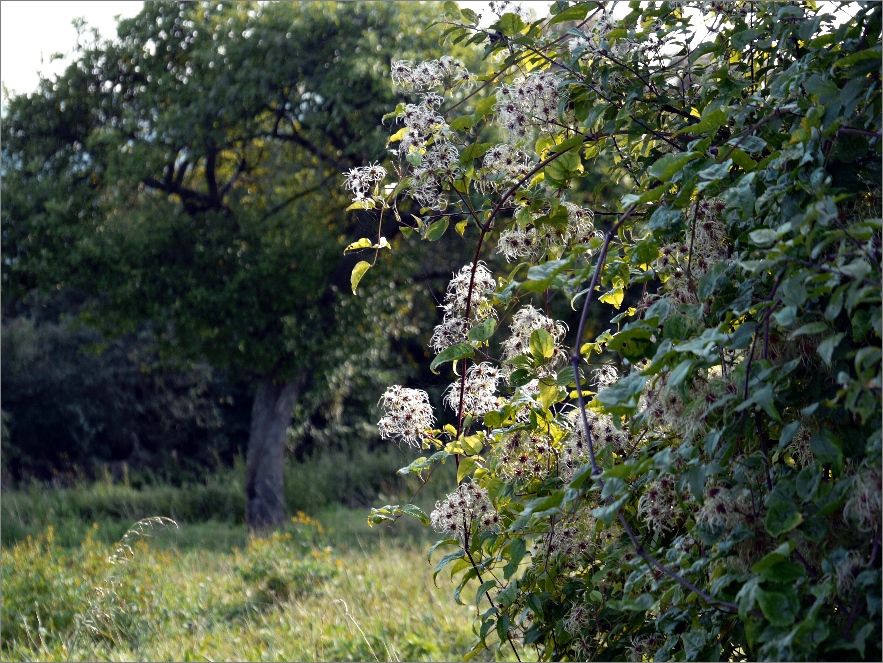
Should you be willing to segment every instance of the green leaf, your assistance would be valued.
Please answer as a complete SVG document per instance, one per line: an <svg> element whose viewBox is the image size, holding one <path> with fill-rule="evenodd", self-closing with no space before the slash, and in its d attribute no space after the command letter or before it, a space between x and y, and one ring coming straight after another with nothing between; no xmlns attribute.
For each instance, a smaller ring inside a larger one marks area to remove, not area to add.
<svg viewBox="0 0 883 663"><path fill-rule="evenodd" d="M664 205L660 205L654 211L647 226L649 230L667 230L671 228L683 218L683 210L670 208Z"/></svg>
<svg viewBox="0 0 883 663"><path fill-rule="evenodd" d="M555 344L554 339L549 332L543 329L537 329L531 335L529 343L532 355L539 361L551 358L554 354Z"/></svg>
<svg viewBox="0 0 883 663"><path fill-rule="evenodd" d="M765 526L767 531L771 536L776 537L795 528L803 522L803 516L798 510L796 505L789 499L780 497L770 501L765 521Z"/></svg>
<svg viewBox="0 0 883 663"><path fill-rule="evenodd" d="M426 239L430 241L436 241L442 237L447 229L449 224L449 216L444 216L429 227L426 234Z"/></svg>
<svg viewBox="0 0 883 663"><path fill-rule="evenodd" d="M554 144L549 147L549 153L565 152L575 147L583 145L586 139L582 135L577 135L565 140L559 144Z"/></svg>
<svg viewBox="0 0 883 663"><path fill-rule="evenodd" d="M514 602L517 595L517 581L512 580L503 591L498 594L498 602L501 606L506 607ZM508 618L506 621L508 630Z"/></svg>
<svg viewBox="0 0 883 663"><path fill-rule="evenodd" d="M558 401L559 393L559 388L556 381L555 381L550 378L545 378L539 381L539 400L543 407L547 409L551 407L554 403Z"/></svg>
<svg viewBox="0 0 883 663"><path fill-rule="evenodd" d="M846 333L840 332L824 339L817 348L818 353L827 366L831 367L833 353L844 337Z"/></svg>
<svg viewBox="0 0 883 663"><path fill-rule="evenodd" d="M829 329L828 325L824 322L819 321L817 322L810 323L803 325L789 335L790 340L799 336L809 334L819 334Z"/></svg>
<svg viewBox="0 0 883 663"><path fill-rule="evenodd" d="M499 428L502 425L503 419L500 413L496 411L492 411L487 413L484 417L484 424L486 428L491 429Z"/></svg>
<svg viewBox="0 0 883 663"><path fill-rule="evenodd" d="M475 455L480 453L483 448L483 443L481 439L478 435L470 435L462 439L462 445L465 451L470 455Z"/></svg>
<svg viewBox="0 0 883 663"><path fill-rule="evenodd" d="M840 442L829 430L822 429L810 439L810 448L817 460L821 463L830 463L836 466L842 465L842 454Z"/></svg>
<svg viewBox="0 0 883 663"><path fill-rule="evenodd" d="M668 184L664 184L649 190L647 190L640 194L626 194L621 200L623 206L628 206L658 201L671 186Z"/></svg>
<svg viewBox="0 0 883 663"><path fill-rule="evenodd" d="M503 569L504 579L508 580L517 570L519 565L526 553L526 544L523 538L515 538L511 543L509 547L509 560Z"/></svg>
<svg viewBox="0 0 883 663"><path fill-rule="evenodd" d="M462 550L458 550L444 556L439 562L433 575L434 582L437 576L445 566L454 561L465 557L465 552ZM451 540L452 542L456 542L456 540Z"/></svg>
<svg viewBox="0 0 883 663"><path fill-rule="evenodd" d="M543 171L550 180L555 182L562 183L577 176L583 172L583 166L578 152L573 151L563 153L554 160L546 165Z"/></svg>
<svg viewBox="0 0 883 663"><path fill-rule="evenodd" d="M808 502L814 498L818 490L822 476L822 469L814 464L803 469L798 475L795 480L795 491L798 497L804 502Z"/></svg>
<svg viewBox="0 0 883 663"><path fill-rule="evenodd" d="M696 136L700 134L714 132L721 126L726 123L727 119L726 115L723 111L718 109L711 112L705 117L701 119L698 123L686 126L676 131L673 135L676 136L686 133Z"/></svg>
<svg viewBox="0 0 883 663"><path fill-rule="evenodd" d="M410 517L420 520L423 525L426 526L430 525L430 518L424 511L414 504L406 504L401 507L401 512Z"/></svg>
<svg viewBox="0 0 883 663"><path fill-rule="evenodd" d="M457 118L450 122L449 127L453 130L466 130L471 128L474 124L475 120L472 115L464 115Z"/></svg>
<svg viewBox="0 0 883 663"><path fill-rule="evenodd" d="M791 584L796 580L806 577L807 571L803 566L787 560L784 560L777 563L763 571L760 576L764 582L773 582Z"/></svg>
<svg viewBox="0 0 883 663"><path fill-rule="evenodd" d="M496 319L492 318L488 318L471 329L468 333L468 339L474 343L482 343L488 340L492 336L495 331L497 323Z"/></svg>
<svg viewBox="0 0 883 663"><path fill-rule="evenodd" d="M526 25L522 19L515 13L505 13L493 27L494 27L505 35L511 37L512 37L520 33Z"/></svg>
<svg viewBox="0 0 883 663"><path fill-rule="evenodd" d="M668 181L688 163L701 155L696 152L667 154L653 163L648 170L649 175L658 179L664 182Z"/></svg>
<svg viewBox="0 0 883 663"><path fill-rule="evenodd" d="M547 25L547 27L560 23L568 21L582 21L588 13L589 5L587 4L577 4L566 9L558 13L551 19Z"/></svg>
<svg viewBox="0 0 883 663"><path fill-rule="evenodd" d="M487 115L492 112L492 110L496 103L496 97L486 97L480 100L476 104L476 109L474 115L475 119L477 120ZM462 163L462 156L461 161Z"/></svg>
<svg viewBox="0 0 883 663"><path fill-rule="evenodd" d="M765 617L773 626L784 627L790 626L793 622L799 608L799 604L796 599L793 589L788 594L780 592L773 592L757 589L755 594L759 606Z"/></svg>
<svg viewBox="0 0 883 663"><path fill-rule="evenodd" d="M794 548L794 544L790 542L786 542L781 545L772 552L766 555L760 560L751 567L751 573L759 573L785 559L790 555Z"/></svg>
<svg viewBox="0 0 883 663"><path fill-rule="evenodd" d="M470 165L473 160L482 158L493 146L493 143L477 143L470 145L464 149L460 157L460 164L466 166Z"/></svg>
<svg viewBox="0 0 883 663"><path fill-rule="evenodd" d="M510 626L510 618L508 614L504 614L499 617L496 628L497 634L501 642L505 642L507 639ZM504 603L500 598L500 602L504 607L510 603ZM499 595L501 596L506 593L504 592Z"/></svg>
<svg viewBox="0 0 883 663"><path fill-rule="evenodd" d="M351 274L351 285L353 294L356 294L356 290L359 283L364 275L371 266L371 264L366 261L359 261L354 267Z"/></svg>
<svg viewBox="0 0 883 663"><path fill-rule="evenodd" d="M881 46L877 44L871 48L852 53L834 62L833 67L838 68L849 66L853 64L867 60L879 62L881 58Z"/></svg>
<svg viewBox="0 0 883 663"><path fill-rule="evenodd" d="M629 495L627 494L621 497L613 503L604 505L591 510L591 514L597 519L608 525L610 525L616 517L616 511L624 505L629 499Z"/></svg>
<svg viewBox="0 0 883 663"><path fill-rule="evenodd" d="M427 554L427 561L431 561L431 556L439 547L447 545L457 545L459 542L455 539L447 539L445 540L441 540L432 545L430 549Z"/></svg>
<svg viewBox="0 0 883 663"><path fill-rule="evenodd" d="M745 46L757 37L764 33L757 29L747 29L735 33L731 36L730 43L734 50L743 50Z"/></svg>
<svg viewBox="0 0 883 663"><path fill-rule="evenodd" d="M466 236L465 235L465 231L468 225L468 219L464 219L456 224L455 227L456 232L462 237Z"/></svg>
<svg viewBox="0 0 883 663"><path fill-rule="evenodd" d="M435 358L430 365L430 370L437 374L436 368L441 364L448 362L456 361L474 356L474 349L469 343L459 343L447 348L438 355Z"/></svg>
<svg viewBox="0 0 883 663"><path fill-rule="evenodd" d="M473 457L468 456L461 458L457 471L457 484L461 483L465 477L470 475L477 465L477 460Z"/></svg>
<svg viewBox="0 0 883 663"><path fill-rule="evenodd" d="M481 599L485 596L486 593L493 589L497 586L496 580L488 580L481 584L476 592L476 597L475 601L476 605L480 603Z"/></svg>
<svg viewBox="0 0 883 663"><path fill-rule="evenodd" d="M800 426L800 421L798 420L784 425L780 434L778 448L781 450L787 446L793 438Z"/></svg>
<svg viewBox="0 0 883 663"><path fill-rule="evenodd" d="M694 364L693 360L685 360L680 362L676 368L672 370L668 382L669 388L675 388L691 374Z"/></svg>
<svg viewBox="0 0 883 663"><path fill-rule="evenodd" d="M777 239L777 234L775 230L767 228L760 229L749 232L749 237L754 244L761 247L768 246L774 243Z"/></svg>

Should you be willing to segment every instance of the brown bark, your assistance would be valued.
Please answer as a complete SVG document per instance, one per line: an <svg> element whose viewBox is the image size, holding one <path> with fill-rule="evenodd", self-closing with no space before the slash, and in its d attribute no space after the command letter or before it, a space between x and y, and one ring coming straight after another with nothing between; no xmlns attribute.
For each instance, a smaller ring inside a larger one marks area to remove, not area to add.
<svg viewBox="0 0 883 663"><path fill-rule="evenodd" d="M286 434L293 410L306 379L306 372L291 381L276 383L270 377L262 379L258 386L254 399L246 464L246 523L250 532L266 530L279 525L285 520L286 514L284 495L284 455L286 444Z"/></svg>

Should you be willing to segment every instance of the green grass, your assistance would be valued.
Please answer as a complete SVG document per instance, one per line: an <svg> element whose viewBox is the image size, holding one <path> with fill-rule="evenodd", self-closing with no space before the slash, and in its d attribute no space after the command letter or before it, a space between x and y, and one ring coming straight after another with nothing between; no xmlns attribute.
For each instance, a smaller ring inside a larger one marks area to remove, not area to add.
<svg viewBox="0 0 883 663"><path fill-rule="evenodd" d="M335 505L316 510L313 517L298 512L285 527L267 538L248 541L244 527L233 519L183 520L177 525L143 527L145 536L127 535L128 550L116 543L142 513L160 493L174 504L187 504L186 488L148 487L145 494L128 487L99 484L63 490L4 491L2 569L2 660L460 660L472 647L474 609L455 604L451 584L443 572L434 586L432 575L439 553L431 564L425 556L436 535L411 519L402 519L393 527L367 527L365 510ZM498 656L513 657L508 647Z"/></svg>

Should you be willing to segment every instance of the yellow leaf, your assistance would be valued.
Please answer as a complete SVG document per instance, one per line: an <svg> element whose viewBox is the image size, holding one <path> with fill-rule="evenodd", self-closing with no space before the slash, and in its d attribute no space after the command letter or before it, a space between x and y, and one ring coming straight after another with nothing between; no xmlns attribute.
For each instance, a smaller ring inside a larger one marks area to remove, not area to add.
<svg viewBox="0 0 883 663"><path fill-rule="evenodd" d="M617 310L621 307L624 297L624 292L622 288L618 287L606 293L598 299L602 302L612 304Z"/></svg>
<svg viewBox="0 0 883 663"><path fill-rule="evenodd" d="M345 211L361 210L374 209L375 205L374 201L370 199L363 200L358 200L353 202Z"/></svg>
<svg viewBox="0 0 883 663"><path fill-rule="evenodd" d="M360 249L368 248L372 248L372 242L367 238L362 238L352 243L345 248L344 253Z"/></svg>
<svg viewBox="0 0 883 663"><path fill-rule="evenodd" d="M404 127L388 138L387 145L393 142L397 142L402 140L406 135L408 131L408 127Z"/></svg>

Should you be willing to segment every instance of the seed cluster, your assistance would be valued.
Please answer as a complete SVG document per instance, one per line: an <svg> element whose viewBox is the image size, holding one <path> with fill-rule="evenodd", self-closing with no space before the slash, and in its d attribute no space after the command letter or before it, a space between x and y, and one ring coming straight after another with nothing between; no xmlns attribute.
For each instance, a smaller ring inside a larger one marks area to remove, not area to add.
<svg viewBox="0 0 883 663"><path fill-rule="evenodd" d="M469 537L473 532L492 531L497 529L500 523L500 518L490 501L487 490L471 482L461 484L443 500L437 502L435 510L430 514L431 525L436 531L458 539L464 547L468 549Z"/></svg>
<svg viewBox="0 0 883 663"><path fill-rule="evenodd" d="M463 388L463 406L464 412L468 412L481 417L499 406L499 399L497 395L497 386L501 377L499 369L488 362L483 362L479 364L472 364L467 371ZM455 412L459 412L461 383L458 379L448 387L445 398L446 405Z"/></svg>
<svg viewBox="0 0 883 663"><path fill-rule="evenodd" d="M535 127L543 131L552 132L558 129L557 114L558 105L561 95L557 88L553 73L549 69L509 84L501 85L496 94L497 102L494 108L498 121L510 134L516 143L527 139Z"/></svg>
<svg viewBox="0 0 883 663"><path fill-rule="evenodd" d="M377 423L382 439L398 438L412 446L419 448L427 430L431 428L434 422L434 417L427 393L422 390L406 388L399 385L395 385L388 388L382 397L380 402L385 411L385 416Z"/></svg>
<svg viewBox="0 0 883 663"><path fill-rule="evenodd" d="M455 344L467 341L467 333L471 327L496 314L490 303L490 298L496 287L496 281L490 271L483 262L479 262L475 269L471 299L469 295L473 266L471 262L454 275L448 286L443 307L444 315L442 324L435 327L431 340L430 345L437 354ZM469 305L469 317L466 317L467 301Z"/></svg>

